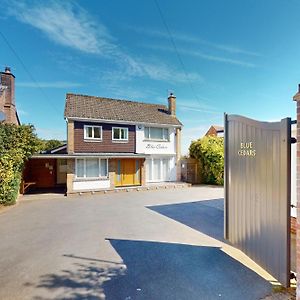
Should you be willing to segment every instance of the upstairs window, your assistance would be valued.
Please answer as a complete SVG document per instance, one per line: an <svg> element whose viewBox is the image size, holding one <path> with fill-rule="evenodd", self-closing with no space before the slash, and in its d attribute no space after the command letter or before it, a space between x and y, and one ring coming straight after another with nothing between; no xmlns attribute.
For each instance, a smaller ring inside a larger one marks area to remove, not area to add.
<svg viewBox="0 0 300 300"><path fill-rule="evenodd" d="M128 128L114 127L112 129L112 140L117 141L128 141Z"/></svg>
<svg viewBox="0 0 300 300"><path fill-rule="evenodd" d="M146 141L147 140L151 140L168 141L169 139L169 132L168 128L149 127L148 127L145 127L145 131L144 132Z"/></svg>
<svg viewBox="0 0 300 300"><path fill-rule="evenodd" d="M84 125L84 139L102 140L102 126L96 126Z"/></svg>

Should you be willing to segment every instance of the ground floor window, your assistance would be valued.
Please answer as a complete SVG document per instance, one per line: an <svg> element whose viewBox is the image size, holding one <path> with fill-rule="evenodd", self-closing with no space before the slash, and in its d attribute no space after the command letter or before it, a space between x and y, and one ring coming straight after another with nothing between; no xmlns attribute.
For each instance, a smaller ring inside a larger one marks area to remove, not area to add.
<svg viewBox="0 0 300 300"><path fill-rule="evenodd" d="M146 167L147 181L153 182L166 181L170 181L171 179L171 173L170 175L171 169L171 164L172 158L150 158L152 159L147 159L146 163Z"/></svg>
<svg viewBox="0 0 300 300"><path fill-rule="evenodd" d="M102 177L107 178L108 176L108 160L106 159L94 158L79 158L77 159L76 160L76 177L79 178L95 178Z"/></svg>

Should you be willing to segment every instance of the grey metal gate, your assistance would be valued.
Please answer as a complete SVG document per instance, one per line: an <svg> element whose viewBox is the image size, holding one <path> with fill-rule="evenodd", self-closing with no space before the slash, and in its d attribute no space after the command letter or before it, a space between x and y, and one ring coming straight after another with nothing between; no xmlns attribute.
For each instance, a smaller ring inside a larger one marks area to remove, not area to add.
<svg viewBox="0 0 300 300"><path fill-rule="evenodd" d="M233 245L240 249L261 266L286 287L289 286L290 276L290 168L291 122L289 118L283 119L279 122L260 122L240 116L225 114L225 184L224 235Z"/></svg>

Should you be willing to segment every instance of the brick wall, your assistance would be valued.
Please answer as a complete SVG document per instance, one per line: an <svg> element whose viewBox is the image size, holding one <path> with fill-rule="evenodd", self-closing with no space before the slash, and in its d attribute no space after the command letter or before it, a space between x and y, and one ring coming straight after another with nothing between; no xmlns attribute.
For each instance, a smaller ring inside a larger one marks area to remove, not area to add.
<svg viewBox="0 0 300 300"><path fill-rule="evenodd" d="M15 78L13 74L11 73L9 69L6 69L5 72L1 72L1 84L6 87L5 96L5 105L15 105Z"/></svg>
<svg viewBox="0 0 300 300"><path fill-rule="evenodd" d="M215 128L216 127L211 126L205 135L206 136L217 136L217 132Z"/></svg>
<svg viewBox="0 0 300 300"><path fill-rule="evenodd" d="M10 123L18 125L19 123L17 116L15 104L15 76L11 73L9 68L5 68L5 72L0 72L0 82L3 88L6 88L1 92L0 99L0 111L4 112L5 116L6 116L5 123Z"/></svg>
<svg viewBox="0 0 300 300"><path fill-rule="evenodd" d="M297 94L295 95L293 99L297 102L297 218L296 231L297 229L296 236L296 268L298 276L297 285L297 300L300 300L300 280L299 276L300 272L300 86L299 84L299 89Z"/></svg>
<svg viewBox="0 0 300 300"><path fill-rule="evenodd" d="M127 125L111 124L99 123L79 122L75 121L74 124L74 153L100 153L98 152L106 153L135 153L135 138L136 140L135 125ZM102 141L84 141L84 125L102 126ZM118 142L112 141L112 127L121 127L128 128L128 142Z"/></svg>
<svg viewBox="0 0 300 300"><path fill-rule="evenodd" d="M67 150L68 154L73 154L74 152L74 121L70 120L68 120L67 127Z"/></svg>
<svg viewBox="0 0 300 300"><path fill-rule="evenodd" d="M297 231L296 236L297 234L296 241L296 255L297 273L299 277L300 271L300 98L297 102ZM297 300L300 300L300 281L298 277L297 285Z"/></svg>

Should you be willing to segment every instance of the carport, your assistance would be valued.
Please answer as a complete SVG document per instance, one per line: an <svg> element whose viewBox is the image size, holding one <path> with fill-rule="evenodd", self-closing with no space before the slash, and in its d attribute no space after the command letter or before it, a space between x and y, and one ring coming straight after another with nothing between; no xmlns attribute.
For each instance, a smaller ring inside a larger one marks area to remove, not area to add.
<svg viewBox="0 0 300 300"><path fill-rule="evenodd" d="M34 193L55 192L66 193L67 163L66 145L62 146L43 153L35 155L28 160L26 164L23 172L23 176L21 186L21 193Z"/></svg>

